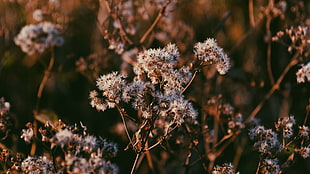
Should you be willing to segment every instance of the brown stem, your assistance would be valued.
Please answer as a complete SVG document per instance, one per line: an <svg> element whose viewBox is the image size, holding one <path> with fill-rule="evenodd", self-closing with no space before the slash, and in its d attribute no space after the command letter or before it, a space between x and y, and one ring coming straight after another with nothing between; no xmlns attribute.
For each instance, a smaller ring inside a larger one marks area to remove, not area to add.
<svg viewBox="0 0 310 174"><path fill-rule="evenodd" d="M249 7L249 15L251 27L254 28L255 26L254 10L254 7L253 0L249 0L248 9Z"/></svg>
<svg viewBox="0 0 310 174"><path fill-rule="evenodd" d="M125 129L126 134L129 140L131 145L133 145L133 143L128 130L125 120L124 116L124 112L122 110L119 106L120 105L116 104L116 107L120 114L123 124L123 125Z"/></svg>
<svg viewBox="0 0 310 174"><path fill-rule="evenodd" d="M131 170L130 174L134 174L135 170L139 157L141 153L137 153L136 156L134 163Z"/></svg>
<svg viewBox="0 0 310 174"><path fill-rule="evenodd" d="M266 12L266 25L265 23L266 30L267 48L267 70L269 79L271 83L271 85L273 85L275 80L274 79L271 64L271 34L270 25L272 20L271 11L273 8L274 4L274 0L270 0L267 8L265 14Z"/></svg>
<svg viewBox="0 0 310 174"><path fill-rule="evenodd" d="M141 44L143 43L152 31L156 26L160 20L163 16L166 9L166 8L170 2L170 0L168 1L164 4L162 9L161 9L156 18L152 24L144 34L141 38L139 42Z"/></svg>
<svg viewBox="0 0 310 174"><path fill-rule="evenodd" d="M182 94L186 91L193 81L197 74L198 70L195 70L195 71L193 75L190 80L184 88L181 93Z"/></svg>
<svg viewBox="0 0 310 174"><path fill-rule="evenodd" d="M256 107L245 121L244 123L247 123L253 119L258 113L261 109L264 104L271 96L275 91L279 89L280 85L280 84L285 76L291 68L292 67L298 63L297 58L299 56L299 52L297 52L291 60L290 62L285 68L276 82L269 91L264 97L261 101Z"/></svg>
<svg viewBox="0 0 310 174"><path fill-rule="evenodd" d="M40 108L40 104L42 96L43 91L50 76L52 68L53 68L55 60L54 53L54 49L55 48L51 47L51 56L49 62L49 64L47 68L44 73L44 75L40 84L39 87L37 94L37 101L34 112L34 113L35 118L38 113ZM36 151L37 144L34 142L31 147L30 154L31 156L35 156L34 155ZM33 124L33 128L35 138L37 135L37 122L34 118Z"/></svg>
<svg viewBox="0 0 310 174"><path fill-rule="evenodd" d="M37 94L37 102L35 110L38 111L39 109L39 107L42 96L43 91L50 76L51 72L52 69L55 61L54 52L54 50L52 46L51 48L51 56L48 67L47 68L44 73L44 75L40 84Z"/></svg>

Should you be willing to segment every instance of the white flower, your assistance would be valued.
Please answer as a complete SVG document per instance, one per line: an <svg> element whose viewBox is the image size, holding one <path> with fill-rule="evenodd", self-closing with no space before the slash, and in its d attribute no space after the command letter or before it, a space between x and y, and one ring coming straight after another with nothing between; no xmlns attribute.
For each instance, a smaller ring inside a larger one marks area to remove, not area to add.
<svg viewBox="0 0 310 174"><path fill-rule="evenodd" d="M33 129L31 128L27 128L29 129L23 129L22 132L21 138L24 139L25 142L30 143L31 140L34 134Z"/></svg>
<svg viewBox="0 0 310 174"><path fill-rule="evenodd" d="M31 55L35 53L41 53L45 51L48 48L55 45L60 47L63 43L63 39L60 35L59 26L51 23L49 22L42 22L35 25L33 24L27 25L22 28L20 32L15 38L14 40L16 45L20 46L23 52L28 53L26 54Z"/></svg>
<svg viewBox="0 0 310 174"><path fill-rule="evenodd" d="M28 156L21 164L21 168L23 172L31 174L49 173L52 173L53 171L53 163L48 159L45 156L33 157Z"/></svg>
<svg viewBox="0 0 310 174"><path fill-rule="evenodd" d="M41 9L36 9L33 13L33 19L37 21L42 21L44 17L44 15Z"/></svg>
<svg viewBox="0 0 310 174"><path fill-rule="evenodd" d="M305 83L306 81L310 82L310 62L309 62L306 64L301 65L302 67L298 70L296 74L297 78L297 83Z"/></svg>
<svg viewBox="0 0 310 174"><path fill-rule="evenodd" d="M224 53L224 50L218 46L216 40L212 38L207 38L203 43L199 42L194 45L194 51L195 55L198 59L204 63L212 64L216 64L216 68L219 73L219 74L223 75L227 73L230 68L230 60L226 53Z"/></svg>
<svg viewBox="0 0 310 174"><path fill-rule="evenodd" d="M62 147L63 148L64 146L69 144L72 140L74 136L74 135L71 131L67 129L63 129L56 133L54 137L52 137L50 141L51 141L52 145L53 146L58 145Z"/></svg>

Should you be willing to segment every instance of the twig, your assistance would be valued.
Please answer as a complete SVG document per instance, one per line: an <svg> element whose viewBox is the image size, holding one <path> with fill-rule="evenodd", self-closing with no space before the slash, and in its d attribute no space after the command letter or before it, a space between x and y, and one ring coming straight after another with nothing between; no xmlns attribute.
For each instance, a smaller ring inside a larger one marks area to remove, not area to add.
<svg viewBox="0 0 310 174"><path fill-rule="evenodd" d="M279 89L280 85L280 84L285 76L291 68L292 67L298 63L297 57L301 54L298 51L291 60L290 62L285 68L276 82L269 91L264 97L261 101L256 107L245 121L244 123L247 123L251 121L257 114L261 109L264 104L271 96L275 91Z"/></svg>
<svg viewBox="0 0 310 174"><path fill-rule="evenodd" d="M125 129L126 134L129 140L131 145L133 145L133 143L128 130L127 127L125 120L123 111L122 110L119 106L120 105L116 104L116 107L119 112L122 119L123 124Z"/></svg>
<svg viewBox="0 0 310 174"><path fill-rule="evenodd" d="M269 0L269 3L267 8L265 12L266 17L266 21L265 28L266 26L267 49L267 71L269 79L271 83L271 85L273 85L275 81L273 75L271 64L271 32L270 27L272 19L272 17L270 13L273 8L274 4L274 0Z"/></svg>
<svg viewBox="0 0 310 174"><path fill-rule="evenodd" d="M249 15L251 27L254 28L255 26L254 10L254 7L253 0L249 0L248 6L249 10Z"/></svg>
<svg viewBox="0 0 310 174"><path fill-rule="evenodd" d="M134 174L135 169L140 155L142 153L137 153L136 156L134 163L131 170L130 174Z"/></svg>
<svg viewBox="0 0 310 174"><path fill-rule="evenodd" d="M156 18L152 24L144 34L141 38L139 42L141 44L145 41L148 36L152 31L158 23L163 16L165 12L166 8L170 2L170 0L168 1L164 4L162 8L158 14Z"/></svg>
<svg viewBox="0 0 310 174"><path fill-rule="evenodd" d="M37 94L37 101L35 110L38 111L39 109L39 107L42 96L43 91L46 85L48 79L49 79L51 72L52 69L55 61L54 52L53 46L52 48L51 46L51 56L48 67L47 68L44 73L44 75L40 84Z"/></svg>
<svg viewBox="0 0 310 174"><path fill-rule="evenodd" d="M34 113L35 117L39 112L40 104L42 96L43 91L50 76L52 68L53 68L55 60L54 53L54 49L55 48L51 47L51 58L50 56L49 64L47 68L44 73L44 75L40 84L39 87L37 94L37 102L35 108ZM36 150L36 146L37 146L35 142L33 142L31 147L30 154L32 157L35 154ZM37 122L34 118L33 124L33 128L34 136L37 136Z"/></svg>
<svg viewBox="0 0 310 174"><path fill-rule="evenodd" d="M193 75L188 83L184 88L181 93L182 94L186 91L193 81L197 74L198 70L195 70L194 74Z"/></svg>

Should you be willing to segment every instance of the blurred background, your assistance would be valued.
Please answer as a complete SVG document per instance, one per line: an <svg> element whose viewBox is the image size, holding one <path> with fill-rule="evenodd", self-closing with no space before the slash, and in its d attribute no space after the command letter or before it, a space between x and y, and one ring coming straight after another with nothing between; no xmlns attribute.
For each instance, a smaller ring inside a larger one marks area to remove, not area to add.
<svg viewBox="0 0 310 174"><path fill-rule="evenodd" d="M143 43L138 42L142 36L155 19L164 5L164 1L148 0L127 1L83 0L0 0L0 97L11 103L11 112L14 119L14 127L12 133L19 138L21 129L25 127L26 123L33 120L33 112L37 102L37 92L52 53L48 50L42 53L27 55L14 43L14 39L25 25L38 23L33 16L33 12L38 9L42 10L44 20L60 25L64 43L61 47L54 47L55 63L43 92L40 108L54 114L65 122L72 124L80 121L87 126L91 134L104 137L119 143L120 152L114 162L120 167L120 173L129 173L134 160L135 154L131 150L123 151L128 142L122 131L121 124L121 118L114 108L101 113L90 107L88 95L90 91L96 88L96 77L114 71L120 71L132 77L133 73L131 63L139 50L150 48L164 47L169 42L176 43L179 48L182 59L180 64L189 65L193 58L193 45L197 42L201 42L210 37L215 38L231 59L232 67L228 74L222 77L215 76L215 70L209 67L200 72L185 96L195 102L198 108L208 99L219 94L246 118L263 98L289 62L293 54L287 51L287 45L279 43L271 42L271 37L291 26L310 26L310 2L306 0L289 0L283 1L271 0L236 0L232 1L220 0L185 0L173 1L164 14L162 19L152 31ZM294 115L298 126L302 124L307 112L306 108L309 103L309 82L297 85L295 72L300 68L296 65L286 75L278 90L270 97L256 117L260 119L262 124L271 129L279 117ZM246 138L247 134L246 129L224 152L217 160L216 164L235 161L236 152L242 150L236 169L242 173L255 173L259 157L258 152L253 150L251 141ZM154 154L160 173L174 173L183 171L184 158L172 153L156 148ZM310 161L297 158L295 162L286 172L292 174L303 174L310 173ZM26 153L30 150L30 146L21 141L6 140L2 142L16 151ZM117 18L122 24L129 39L124 42L120 30L117 26ZM142 164L138 173L150 173L146 164ZM299 63L309 62L309 55L306 54ZM268 68L271 68L273 80L268 74ZM269 67L268 63L268 51L271 47ZM136 114L133 110L128 109L128 114ZM201 171L199 166L191 172ZM142 10L146 17L140 14L138 9ZM113 44L123 41L121 45ZM118 50L114 48L120 47L124 50ZM112 11L115 4L116 11ZM175 146L175 151L180 148Z"/></svg>

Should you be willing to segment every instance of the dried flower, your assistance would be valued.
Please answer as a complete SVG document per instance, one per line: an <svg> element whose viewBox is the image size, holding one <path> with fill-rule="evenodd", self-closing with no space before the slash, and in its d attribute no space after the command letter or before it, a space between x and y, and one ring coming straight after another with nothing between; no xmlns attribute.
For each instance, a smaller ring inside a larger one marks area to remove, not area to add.
<svg viewBox="0 0 310 174"><path fill-rule="evenodd" d="M278 163L278 159L277 158L271 159L273 158L268 158L264 159L261 163L260 168L260 173L269 174L278 174L280 171L280 167Z"/></svg>
<svg viewBox="0 0 310 174"><path fill-rule="evenodd" d="M42 21L44 17L44 15L41 9L36 9L33 13L33 19L37 21Z"/></svg>
<svg viewBox="0 0 310 174"><path fill-rule="evenodd" d="M277 123L275 125L276 130L282 132L282 136L285 138L290 138L293 134L293 126L296 122L294 116L288 116L290 117L285 117L279 118Z"/></svg>
<svg viewBox="0 0 310 174"><path fill-rule="evenodd" d="M214 168L213 167L212 174L239 174L239 172L235 172L234 169L233 165L230 163L226 163L222 164L222 166L218 166L217 164Z"/></svg>
<svg viewBox="0 0 310 174"><path fill-rule="evenodd" d="M59 26L51 23L52 22L42 22L40 23L27 25L23 27L18 35L16 36L14 40L16 45L20 46L23 52L28 53L26 54L31 55L35 53L42 53L48 48L55 45L56 46L61 46L63 43L63 39L60 35Z"/></svg>
<svg viewBox="0 0 310 174"><path fill-rule="evenodd" d="M33 174L48 173L52 173L53 171L53 163L48 159L44 156L34 157L30 157L30 156L24 160L21 165L22 171L26 173Z"/></svg>
<svg viewBox="0 0 310 174"><path fill-rule="evenodd" d="M304 158L309 158L310 156L310 147L303 147L300 149L298 149L298 153Z"/></svg>
<svg viewBox="0 0 310 174"><path fill-rule="evenodd" d="M30 143L33 136L34 136L33 127L32 129L32 125L30 122L25 125L29 128L27 129L23 129L22 132L21 138L24 139L25 142Z"/></svg>
<svg viewBox="0 0 310 174"><path fill-rule="evenodd" d="M258 149L259 152L266 154L270 154L275 151L276 152L280 151L281 149L281 145L278 139L278 138L277 134L270 129L265 129L264 126L257 126L254 128L250 129L249 135L251 139L257 141L254 143L254 147Z"/></svg>
<svg viewBox="0 0 310 174"><path fill-rule="evenodd" d="M306 64L301 65L301 67L296 73L297 79L297 83L305 83L306 81L310 82L310 62L309 62Z"/></svg>
<svg viewBox="0 0 310 174"><path fill-rule="evenodd" d="M194 49L195 56L202 62L205 63L212 64L216 64L216 68L219 73L219 74L223 75L227 73L230 67L230 62L229 58L226 53L224 53L223 49L218 46L216 40L212 38L207 38L203 43L199 42L195 44Z"/></svg>

